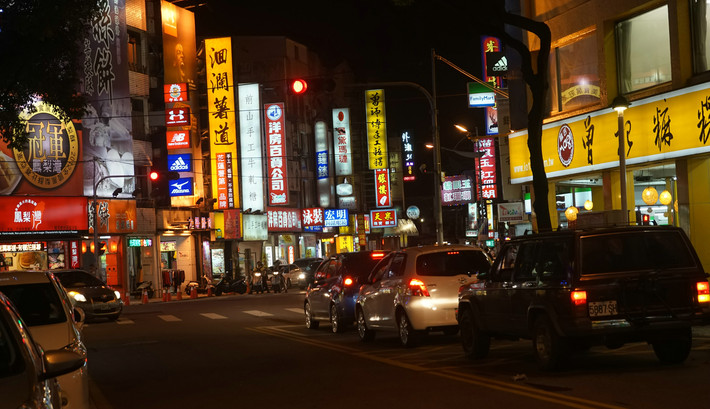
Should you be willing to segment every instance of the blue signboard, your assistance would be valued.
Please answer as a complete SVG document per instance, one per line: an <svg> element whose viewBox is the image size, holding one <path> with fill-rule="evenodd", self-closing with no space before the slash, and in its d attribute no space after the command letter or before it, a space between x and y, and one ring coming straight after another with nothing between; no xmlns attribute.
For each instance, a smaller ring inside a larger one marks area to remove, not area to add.
<svg viewBox="0 0 710 409"><path fill-rule="evenodd" d="M303 231L306 232L322 232L323 230L323 226L304 226Z"/></svg>
<svg viewBox="0 0 710 409"><path fill-rule="evenodd" d="M329 177L328 151L326 150L324 151L319 151L316 153L317 159L317 179L325 179Z"/></svg>
<svg viewBox="0 0 710 409"><path fill-rule="evenodd" d="M348 209L324 209L324 227L343 227L348 226L349 219L348 214Z"/></svg>
<svg viewBox="0 0 710 409"><path fill-rule="evenodd" d="M170 171L187 172L192 172L192 159L190 153L184 153L180 154L168 154L168 168Z"/></svg>
<svg viewBox="0 0 710 409"><path fill-rule="evenodd" d="M193 195L193 178L189 177L190 178L180 178L176 180L170 180L169 184L170 197L179 196L189 196Z"/></svg>

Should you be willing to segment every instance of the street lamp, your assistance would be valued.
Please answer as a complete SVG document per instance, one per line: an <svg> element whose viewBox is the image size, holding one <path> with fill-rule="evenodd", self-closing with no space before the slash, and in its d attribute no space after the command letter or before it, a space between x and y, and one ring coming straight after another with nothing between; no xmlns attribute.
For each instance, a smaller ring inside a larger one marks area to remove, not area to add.
<svg viewBox="0 0 710 409"><path fill-rule="evenodd" d="M628 212L626 188L626 170L625 151L624 118L624 111L631 105L623 95L619 95L614 98L611 107L618 113L618 127L617 131L619 147L618 153L619 157L620 182L621 204L621 209L623 213L623 217L624 223L628 224Z"/></svg>

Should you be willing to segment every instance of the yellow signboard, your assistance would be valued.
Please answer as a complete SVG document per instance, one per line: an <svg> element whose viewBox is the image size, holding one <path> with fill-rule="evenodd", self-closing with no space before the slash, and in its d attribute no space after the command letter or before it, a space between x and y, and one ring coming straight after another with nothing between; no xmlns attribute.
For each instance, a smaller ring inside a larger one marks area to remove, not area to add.
<svg viewBox="0 0 710 409"><path fill-rule="evenodd" d="M632 165L710 152L710 83L696 86L635 101L624 113L624 133L627 165ZM542 147L544 166L547 176L553 178L619 167L618 143L618 115L610 108L605 109L555 122L543 126ZM527 130L509 135L511 183L524 183L532 180L529 151L527 145L528 135Z"/></svg>
<svg viewBox="0 0 710 409"><path fill-rule="evenodd" d="M384 90L380 89L376 90L366 90L366 120L368 143L368 155L369 169L385 169L388 167L387 140L385 112L385 103Z"/></svg>
<svg viewBox="0 0 710 409"><path fill-rule="evenodd" d="M240 207L238 191L237 138L238 130L236 126L233 67L232 60L231 37L205 39L205 48L207 55L206 67L207 89L207 99L209 115L210 148L211 150L212 194L217 200L214 205L214 209L225 209L236 208Z"/></svg>

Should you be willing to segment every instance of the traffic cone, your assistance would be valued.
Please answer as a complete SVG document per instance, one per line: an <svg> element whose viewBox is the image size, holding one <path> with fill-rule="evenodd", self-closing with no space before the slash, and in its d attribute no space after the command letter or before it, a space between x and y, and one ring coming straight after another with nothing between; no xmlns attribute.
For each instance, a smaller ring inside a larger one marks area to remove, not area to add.
<svg viewBox="0 0 710 409"><path fill-rule="evenodd" d="M147 304L149 303L148 294L147 290L144 290L142 296L142 304Z"/></svg>
<svg viewBox="0 0 710 409"><path fill-rule="evenodd" d="M207 292L207 296L210 297L212 296L212 287L208 287Z"/></svg>
<svg viewBox="0 0 710 409"><path fill-rule="evenodd" d="M163 289L162 292L162 301L165 302L167 301L167 291Z"/></svg>
<svg viewBox="0 0 710 409"><path fill-rule="evenodd" d="M129 306L130 304L130 296L129 292L125 292L123 297L124 305Z"/></svg>
<svg viewBox="0 0 710 409"><path fill-rule="evenodd" d="M191 300L192 299L196 299L197 297L197 292L196 287L192 287L190 295Z"/></svg>
<svg viewBox="0 0 710 409"><path fill-rule="evenodd" d="M167 293L167 297L166 301L170 302L171 300L171 294L168 290Z"/></svg>
<svg viewBox="0 0 710 409"><path fill-rule="evenodd" d="M182 300L182 293L183 292L179 291L175 294L177 294L177 300Z"/></svg>

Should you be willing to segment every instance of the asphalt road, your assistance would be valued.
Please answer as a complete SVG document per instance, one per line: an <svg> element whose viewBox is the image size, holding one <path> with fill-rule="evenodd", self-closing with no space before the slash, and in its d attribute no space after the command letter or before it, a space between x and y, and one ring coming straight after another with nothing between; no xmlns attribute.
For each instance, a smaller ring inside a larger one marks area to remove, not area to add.
<svg viewBox="0 0 710 409"><path fill-rule="evenodd" d="M96 409L149 408L363 408L448 408L461 407L494 408L523 406L527 408L700 408L709 405L710 333L707 328L696 332L693 349L687 363L677 366L660 366L649 345L642 344L628 345L616 350L597 348L573 357L567 370L557 373L540 372L535 365L529 341L493 341L489 358L472 363L463 358L458 336L430 335L416 349L405 349L399 346L395 333L378 333L374 343L361 343L354 330L334 335L326 322L317 330L305 329L302 309L303 293L291 292L285 294L238 295L127 306L119 321L89 323L83 331L88 349L92 400Z"/></svg>

